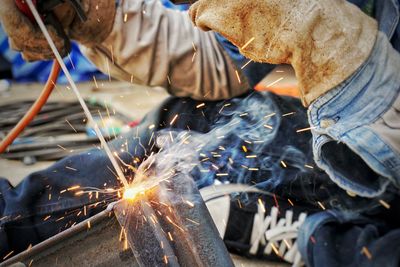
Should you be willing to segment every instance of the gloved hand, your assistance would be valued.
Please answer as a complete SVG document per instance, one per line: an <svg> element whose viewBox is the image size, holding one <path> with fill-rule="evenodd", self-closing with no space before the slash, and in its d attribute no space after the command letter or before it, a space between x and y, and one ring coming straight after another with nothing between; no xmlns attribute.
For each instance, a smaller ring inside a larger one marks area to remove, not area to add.
<svg viewBox="0 0 400 267"><path fill-rule="evenodd" d="M111 31L115 12L115 0L103 0L99 1L87 0L82 0L82 4L89 20L82 22L76 15L72 7L67 3L57 6L54 10L54 12L69 37L85 45L90 46L103 41ZM43 60L51 60L54 56L47 42L38 26L33 24L25 15L20 12L13 0L2 0L0 11L0 19L4 29L8 35L11 48L21 52L24 59L28 61ZM64 40L57 32L53 26L47 25L50 34L62 56L66 56L67 53Z"/></svg>
<svg viewBox="0 0 400 267"><path fill-rule="evenodd" d="M366 15L355 6L343 0L201 0L191 6L190 13L192 21L200 28L206 30L213 30L220 33L238 47L243 55L255 61L276 64L287 63L294 67L299 83L299 87L304 105L308 105L317 98L342 82L357 70L368 57L374 45L377 33L377 22Z"/></svg>

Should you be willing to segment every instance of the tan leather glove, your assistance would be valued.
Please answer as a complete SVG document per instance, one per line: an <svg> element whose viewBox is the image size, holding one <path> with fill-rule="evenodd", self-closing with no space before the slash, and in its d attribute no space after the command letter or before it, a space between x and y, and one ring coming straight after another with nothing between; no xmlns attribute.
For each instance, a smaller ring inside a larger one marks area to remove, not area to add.
<svg viewBox="0 0 400 267"><path fill-rule="evenodd" d="M57 6L54 11L64 29L65 33L71 38L88 45L103 41L111 31L113 21L115 12L115 0L104 0L100 1L90 0L81 1L88 18L87 22L82 22L76 15L72 7L67 3ZM18 9L15 4L14 0L2 0L0 11L0 19L4 29L8 35L11 48L21 52L24 59L28 61L43 60L51 60L54 56L49 46L38 26L33 23L23 14ZM66 56L65 40L58 34L53 26L47 25L50 34L62 56Z"/></svg>
<svg viewBox="0 0 400 267"><path fill-rule="evenodd" d="M364 14L360 9L344 0L204 0L200 0L191 7L190 14L192 21L199 27L205 30L213 30L218 32L240 48L241 53L255 61L276 64L287 63L294 67L299 83L299 87L303 102L306 106L321 95L338 85L356 71L368 57L374 45L377 33L377 25L376 21Z"/></svg>

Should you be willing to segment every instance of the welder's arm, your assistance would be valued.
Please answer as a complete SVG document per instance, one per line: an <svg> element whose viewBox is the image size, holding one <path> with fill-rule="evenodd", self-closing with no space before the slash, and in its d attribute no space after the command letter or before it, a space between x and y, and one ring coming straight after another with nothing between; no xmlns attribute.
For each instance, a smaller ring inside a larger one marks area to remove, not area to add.
<svg viewBox="0 0 400 267"><path fill-rule="evenodd" d="M202 32L193 26L187 13L168 9L162 6L159 1L138 1L126 0L121 2L116 12L114 24L112 31L105 41L100 44L82 50L87 57L105 73L110 72L111 76L123 80L145 85L165 87L172 95L190 97L199 100L212 100L223 99L239 95L247 91L249 87L246 82L245 78L241 77L241 83L239 82L235 72L235 67L218 43L213 33Z"/></svg>

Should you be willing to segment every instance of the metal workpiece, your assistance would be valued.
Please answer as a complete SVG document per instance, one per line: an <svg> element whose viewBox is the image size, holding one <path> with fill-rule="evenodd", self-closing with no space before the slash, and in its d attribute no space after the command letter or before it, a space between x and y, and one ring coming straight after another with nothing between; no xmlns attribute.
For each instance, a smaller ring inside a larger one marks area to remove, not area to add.
<svg viewBox="0 0 400 267"><path fill-rule="evenodd" d="M221 238L193 180L181 174L177 174L167 181L161 182L156 188L139 195L133 200L125 200L118 203L113 207L117 218L126 233L129 244L137 261L140 266L200 266L234 266L231 258Z"/></svg>
<svg viewBox="0 0 400 267"><path fill-rule="evenodd" d="M177 174L144 193L140 193L132 200L123 200L110 204L106 210L64 231L1 263L0 267L20 263L20 266L116 266L120 267L129 266L157 267L155 266L224 267L234 266L231 258L221 238L193 180L181 174ZM129 246L125 245L127 239Z"/></svg>
<svg viewBox="0 0 400 267"><path fill-rule="evenodd" d="M100 213L60 233L5 261L0 264L1 267L16 264L16 266L63 266L67 267L72 266L92 266L105 267L110 266L127 267L138 266L130 249L126 247L120 239L121 228L112 211L113 203L108 208Z"/></svg>

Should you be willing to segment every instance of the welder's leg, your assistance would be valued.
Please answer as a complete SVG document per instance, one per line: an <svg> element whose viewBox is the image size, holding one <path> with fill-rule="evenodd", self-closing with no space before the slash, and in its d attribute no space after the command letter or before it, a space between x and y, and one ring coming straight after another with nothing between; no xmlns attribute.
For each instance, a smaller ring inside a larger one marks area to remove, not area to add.
<svg viewBox="0 0 400 267"><path fill-rule="evenodd" d="M121 187L114 174L112 166L103 150L93 149L86 152L64 158L47 169L30 174L15 188L5 179L0 179L0 259L11 251L16 253L26 249L31 244L35 244L48 238L69 227L73 224L81 221L101 211L111 202L117 200L117 195L103 194L93 194L91 198L86 194L75 196L76 192L87 187L100 189ZM181 114L179 121L175 124L173 128L190 129L201 132L209 130L210 123L214 120L209 118L209 113L195 108L201 103L188 99L170 98L145 117L140 125L124 136L119 137L110 143L112 150L117 151L120 159L136 168L152 151L156 153L156 148L150 140L153 131L169 126L169 122L177 113ZM133 170L124 167L126 176L132 178ZM210 110L218 104L218 102L211 102L206 104ZM78 185L81 186L79 190L67 190Z"/></svg>
<svg viewBox="0 0 400 267"><path fill-rule="evenodd" d="M363 216L356 212L341 212L336 210L318 213L309 217L300 229L298 238L300 251L306 264L311 267L318 266L332 267L337 266L349 267L356 266L380 266L395 267L399 266L400 260L400 220L398 215L400 211L399 202L400 198L398 197L389 204L392 204L390 210L380 206L373 216Z"/></svg>
<svg viewBox="0 0 400 267"><path fill-rule="evenodd" d="M120 188L121 186L116 179L110 162L103 150L95 149L65 158L45 170L33 173L27 177L14 189L4 178L0 180L0 258L13 250L17 253L25 249L30 245L42 241L104 209L108 203L117 199L117 195L101 194L90 197L86 194L75 196L76 191L82 190L86 187L102 189L107 188ZM184 98L170 98L145 117L141 124L130 132L112 141L110 145L124 163L137 167L152 152L157 152L157 148L154 144L153 132L166 128L172 128L176 130L189 130L201 133L207 133L219 122L223 122L230 114L221 111L238 105L243 111L255 107L247 105L243 97L227 101L208 102L204 103ZM306 199L313 202L336 195L336 188L327 183L327 176L317 169L289 168L280 167L278 163L274 168L255 172L233 172L229 179L230 182L257 183L261 188L274 191L277 195L289 196L295 199ZM282 98L269 94L256 92L250 96L261 103L267 103L280 108L272 111L278 114L293 114L282 118L274 138L267 141L269 145L261 157L272 158L276 161L280 159L296 161L300 154L306 163L312 162L310 134L296 135L295 130L307 127L306 114L299 101L291 98ZM217 179L215 172L205 176L195 168L192 175L200 187L205 186ZM228 148L227 144L238 144L230 149L233 155L244 155L237 135L232 135L220 144ZM213 163L222 167L227 166L228 158L224 156ZM133 178L134 174L132 169L123 166L127 178ZM247 160L242 156L237 158L236 170L244 170L240 165L240 160ZM178 113L179 117L171 127L170 123ZM279 179L270 184L269 181L277 175ZM79 190L70 190L77 185L81 186ZM294 154L287 151L297 151ZM247 120L243 120L246 126Z"/></svg>

